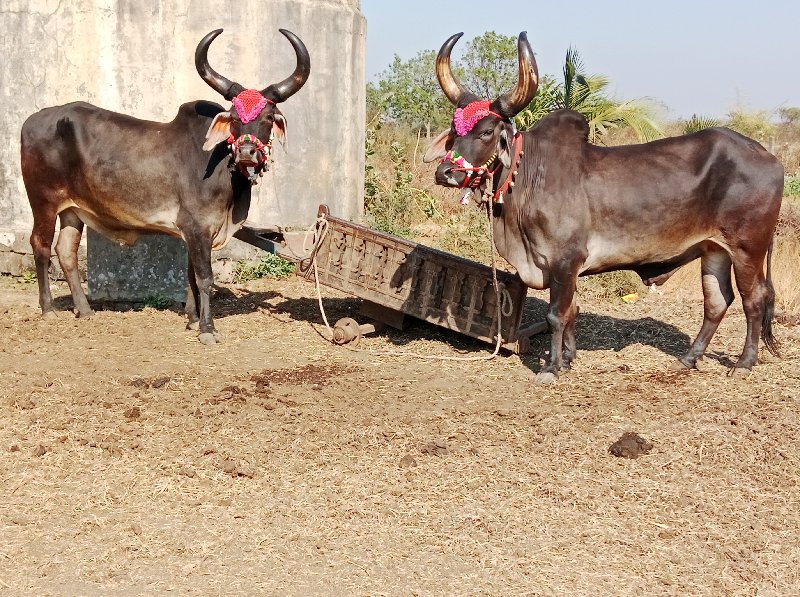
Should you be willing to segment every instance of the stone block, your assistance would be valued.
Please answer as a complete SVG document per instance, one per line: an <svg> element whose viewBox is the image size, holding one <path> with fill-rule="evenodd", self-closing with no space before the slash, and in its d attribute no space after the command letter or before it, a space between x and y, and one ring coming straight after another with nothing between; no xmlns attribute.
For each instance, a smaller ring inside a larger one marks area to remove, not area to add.
<svg viewBox="0 0 800 597"><path fill-rule="evenodd" d="M16 276L21 276L26 272L35 271L35 266L32 254L23 254L10 251L0 251L0 273Z"/></svg>
<svg viewBox="0 0 800 597"><path fill-rule="evenodd" d="M29 271L34 273L35 265L30 240L30 230L15 228L0 231L0 274L6 274L20 276ZM52 280L64 280L64 275L54 249L58 239L58 230L56 232L51 253L51 263L49 271L49 275ZM86 235L85 233L78 249L78 269L82 280L86 281Z"/></svg>
<svg viewBox="0 0 800 597"><path fill-rule="evenodd" d="M145 235L132 247L120 246L88 228L87 257L89 297L94 300L141 302L153 297L161 297L183 303L186 295L188 260L184 242L180 239L163 235Z"/></svg>

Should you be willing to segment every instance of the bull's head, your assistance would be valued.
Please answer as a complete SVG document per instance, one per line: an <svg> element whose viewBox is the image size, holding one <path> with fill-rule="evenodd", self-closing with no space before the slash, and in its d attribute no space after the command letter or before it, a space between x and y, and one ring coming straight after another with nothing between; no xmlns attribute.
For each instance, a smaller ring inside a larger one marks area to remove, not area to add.
<svg viewBox="0 0 800 597"><path fill-rule="evenodd" d="M438 159L442 160L435 174L436 183L444 186L477 188L481 186L487 173L498 163L507 168L511 166L512 156L512 143L515 132L511 119L531 102L536 93L538 85L538 69L526 33L521 32L518 41L519 73L518 82L513 90L492 101L484 100L467 90L453 75L450 65L450 54L454 45L463 34L459 33L452 36L441 47L436 60L436 74L444 94L457 107L451 127L440 134L426 150L423 160L429 162Z"/></svg>
<svg viewBox="0 0 800 597"><path fill-rule="evenodd" d="M262 90L247 89L219 74L210 67L207 55L210 44L223 30L217 29L206 35L197 46L195 54L195 63L198 73L209 86L233 103L230 109L216 115L209 127L203 149L209 151L222 142L227 142L230 147L234 166L254 184L258 176L268 169L273 136L284 144L286 136L286 119L276 105L286 100L300 89L308 79L310 68L310 59L306 47L296 35L285 29L278 29L292 44L297 58L297 66L291 75L279 83L270 85Z"/></svg>

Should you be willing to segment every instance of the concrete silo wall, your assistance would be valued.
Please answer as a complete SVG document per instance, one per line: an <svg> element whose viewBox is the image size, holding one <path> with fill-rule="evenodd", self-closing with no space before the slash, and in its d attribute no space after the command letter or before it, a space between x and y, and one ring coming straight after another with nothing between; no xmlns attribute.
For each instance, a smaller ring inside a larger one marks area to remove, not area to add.
<svg viewBox="0 0 800 597"><path fill-rule="evenodd" d="M280 107L288 121L288 146L286 152L276 146L274 168L258 184L249 220L264 225L305 226L313 222L318 203L327 202L335 214L354 219L362 212L363 188L365 21L356 0L174 0L3 0L0 10L0 52L0 111L3 125L0 129L0 250L28 251L27 238L32 220L19 169L19 131L25 118L40 108L80 100L148 120L171 121L181 103L201 98L228 104L202 81L195 71L193 57L197 42L209 31L222 27L224 31L211 46L208 60L217 71L247 87L261 88L287 77L295 68L295 56L290 44L277 30L284 27L298 35L309 49L312 67L308 84ZM5 271L0 256L0 272Z"/></svg>

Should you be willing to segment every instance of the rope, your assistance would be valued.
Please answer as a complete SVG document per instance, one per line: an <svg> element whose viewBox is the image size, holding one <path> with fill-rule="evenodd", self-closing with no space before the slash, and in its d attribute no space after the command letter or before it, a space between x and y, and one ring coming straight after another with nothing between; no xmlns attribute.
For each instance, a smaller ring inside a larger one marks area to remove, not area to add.
<svg viewBox="0 0 800 597"><path fill-rule="evenodd" d="M494 242L493 227L494 219L491 195L493 173L489 173L487 183L484 192L484 201L488 214L492 261L492 280L496 298L496 341L494 351L488 355L459 357L453 356L428 355L410 351L388 350L365 350L345 346L343 347L354 352L367 352L374 355L389 356L404 356L426 360L445 361L459 361L463 362L491 360L498 356L502 343L502 316L509 317L513 311L513 304L510 294L506 288L501 289L497 278L496 249ZM317 297L321 315L329 336L319 333L328 341L334 344L334 335L333 330L328 321L323 304L316 260L316 256L327 233L328 223L324 217L320 217L313 227L309 229L309 233L313 231L315 236L313 252L310 257L310 267L313 271ZM304 250L308 237L308 233L303 246Z"/></svg>

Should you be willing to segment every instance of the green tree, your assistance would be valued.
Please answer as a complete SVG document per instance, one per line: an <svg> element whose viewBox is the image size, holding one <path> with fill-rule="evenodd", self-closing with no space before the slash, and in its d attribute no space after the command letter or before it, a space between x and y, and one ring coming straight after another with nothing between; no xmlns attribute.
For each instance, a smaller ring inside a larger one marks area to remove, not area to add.
<svg viewBox="0 0 800 597"><path fill-rule="evenodd" d="M367 99L368 113L381 112L389 119L408 126L416 131L423 130L429 135L431 131L449 126L453 113L453 107L441 92L435 73L436 51L426 50L405 61L396 55L392 63L379 77L377 84L370 83L367 87ZM472 92L487 99L493 99L514 87L518 73L517 38L504 36L491 31L468 42L461 59L451 58L451 66L456 77Z"/></svg>
<svg viewBox="0 0 800 597"><path fill-rule="evenodd" d="M401 60L396 54L390 67L380 75L377 85L370 83L367 88L367 99L368 111L380 111L390 119L406 125L415 130L424 130L429 134L433 130L447 126L452 118L452 107L441 91L435 73L435 51L421 51L414 57L406 61Z"/></svg>
<svg viewBox="0 0 800 597"><path fill-rule="evenodd" d="M518 64L517 41L515 37L505 36L489 31L467 43L463 55L455 68L459 70L460 78L465 87L480 97L487 99L495 99L515 86L519 69Z"/></svg>

